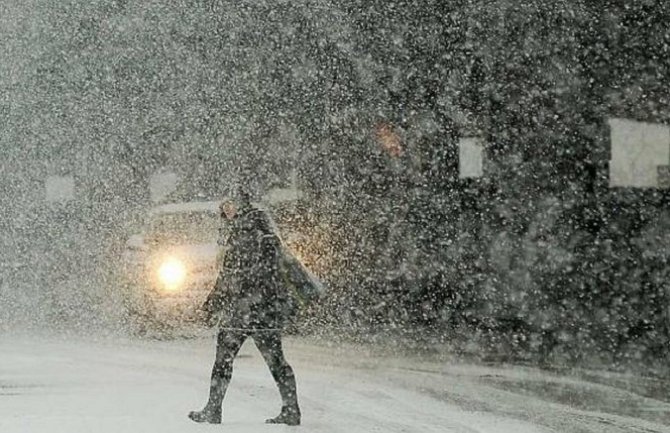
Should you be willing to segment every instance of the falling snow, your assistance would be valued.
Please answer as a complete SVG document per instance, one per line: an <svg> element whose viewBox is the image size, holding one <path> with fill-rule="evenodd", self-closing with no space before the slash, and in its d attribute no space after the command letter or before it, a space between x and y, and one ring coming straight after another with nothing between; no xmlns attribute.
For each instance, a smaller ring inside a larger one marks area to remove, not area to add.
<svg viewBox="0 0 670 433"><path fill-rule="evenodd" d="M288 328L288 358L295 358L306 426L312 431L663 432L670 426L670 265L670 7L664 1L508 0L405 1L121 0L2 0L0 10L0 432L89 431L197 431L184 416L206 390L213 331L198 321L196 310L211 289L225 253L228 228L219 215L219 205L243 185L275 224L287 255L303 265L302 283L319 288L318 294L293 293L298 308ZM255 431L256 405L272 406L271 379L253 375L259 355L243 352L241 377L232 385L230 431Z"/></svg>

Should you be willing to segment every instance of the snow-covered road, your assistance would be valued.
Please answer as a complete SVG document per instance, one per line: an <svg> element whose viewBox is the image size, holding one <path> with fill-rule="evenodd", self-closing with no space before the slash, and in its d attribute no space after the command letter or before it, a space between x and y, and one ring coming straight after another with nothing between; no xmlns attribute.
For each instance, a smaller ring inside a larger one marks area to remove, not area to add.
<svg viewBox="0 0 670 433"><path fill-rule="evenodd" d="M296 369L303 415L303 427L265 426L262 421L279 411L280 400L270 375L252 343L247 342L235 364L234 378L224 405L224 426L195 425L185 417L189 410L200 408L205 402L214 347L212 338L160 342L154 341L108 340L102 341L7 337L0 336L0 433L151 432L271 432L284 431L364 433L375 432L506 433L591 431L614 432L627 431L648 433L670 431L660 424L616 416L592 415L601 421L580 423L579 416L588 418L588 412L568 409L515 394L468 379L469 370L455 367L451 375L437 374L420 366L408 370L402 361L380 362L351 347L345 351L317 346L301 341L290 341L287 345L287 356Z"/></svg>

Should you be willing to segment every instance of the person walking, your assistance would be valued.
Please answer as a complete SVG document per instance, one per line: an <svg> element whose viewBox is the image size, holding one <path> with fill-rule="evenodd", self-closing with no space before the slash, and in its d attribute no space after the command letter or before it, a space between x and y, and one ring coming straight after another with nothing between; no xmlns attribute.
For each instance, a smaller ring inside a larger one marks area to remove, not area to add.
<svg viewBox="0 0 670 433"><path fill-rule="evenodd" d="M189 418L195 422L218 424L222 422L222 403L232 376L233 361L245 340L251 336L269 368L279 390L283 404L279 416L265 421L271 424L299 425L301 421L301 412L298 404L296 380L293 370L286 360L282 348L281 332L291 310L291 303L288 291L279 278L280 241L264 212L252 205L249 194L241 191L236 200L225 201L222 206L222 215L231 225L220 272L214 287L201 309L205 320L212 325L220 315L222 325L218 331L216 357L212 371L208 403L202 410L189 412Z"/></svg>

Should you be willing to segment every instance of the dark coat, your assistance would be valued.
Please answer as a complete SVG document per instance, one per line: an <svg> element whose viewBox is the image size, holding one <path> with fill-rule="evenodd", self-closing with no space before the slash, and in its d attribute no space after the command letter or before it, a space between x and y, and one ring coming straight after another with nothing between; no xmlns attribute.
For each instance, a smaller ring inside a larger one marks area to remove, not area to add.
<svg viewBox="0 0 670 433"><path fill-rule="evenodd" d="M208 315L223 314L222 326L237 329L278 329L283 327L291 308L289 295L279 276L279 263L281 251L280 240L274 232L268 219L262 211L253 207L241 208L231 223L228 240L225 244L225 255L217 281L203 308Z"/></svg>

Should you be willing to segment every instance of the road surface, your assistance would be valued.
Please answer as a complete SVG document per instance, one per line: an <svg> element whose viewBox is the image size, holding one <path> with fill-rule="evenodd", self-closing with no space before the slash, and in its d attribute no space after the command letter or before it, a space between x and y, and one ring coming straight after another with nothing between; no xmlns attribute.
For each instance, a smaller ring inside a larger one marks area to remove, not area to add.
<svg viewBox="0 0 670 433"><path fill-rule="evenodd" d="M224 404L224 425L216 426L193 424L186 416L188 411L199 408L205 403L214 342L212 337L166 341L139 341L119 338L96 341L81 338L0 336L0 433L75 433L225 432L395 433L408 432L435 433L644 432L670 432L657 414L651 420L590 410L537 398L527 384L537 379L537 373L453 364L446 365L371 355L369 351L354 347L326 347L292 339L287 345L287 356L296 371L303 414L303 426L297 427L264 425L264 419L276 415L280 407L280 400L271 378L252 342L247 342L235 364L234 378ZM662 414L670 413L670 405L655 400L647 402ZM510 391L510 383L526 384ZM619 398L615 391L603 391ZM505 379L506 386L499 384L501 378Z"/></svg>

